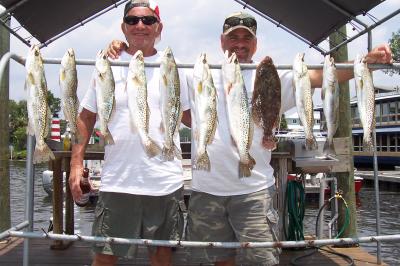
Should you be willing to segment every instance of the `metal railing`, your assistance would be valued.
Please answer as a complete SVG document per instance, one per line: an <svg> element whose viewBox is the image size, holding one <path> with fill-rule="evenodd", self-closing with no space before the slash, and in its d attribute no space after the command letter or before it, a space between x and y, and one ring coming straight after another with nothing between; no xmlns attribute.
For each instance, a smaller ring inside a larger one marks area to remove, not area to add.
<svg viewBox="0 0 400 266"><path fill-rule="evenodd" d="M392 235L380 236L379 226L377 225L377 236L353 238L327 239L300 241L260 242L247 242L243 243L235 242L203 242L181 241L169 241L142 239L128 239L108 237L101 237L39 233L33 232L33 178L34 172L33 159L33 155L35 140L34 136L28 136L27 149L27 157L26 166L27 170L26 181L27 187L26 191L25 214L25 221L18 225L0 233L0 240L10 237L18 237L25 238L24 244L23 263L24 266L28 265L29 259L29 239L34 238L58 240L116 243L123 244L132 244L152 246L160 246L201 247L230 248L280 247L278 248L301 247L314 247L335 244L354 244L370 242L377 242L380 248L379 242L391 242L400 240L400 235ZM4 55L0 61L0 83L2 79L5 69L11 58L23 66L26 58L10 52ZM396 63L391 65L379 64L369 64L370 69L400 69L400 63ZM60 64L62 59L56 58L43 58L44 64ZM76 65L94 65L96 60L76 60ZM338 69L348 69L353 68L353 64L349 63L345 64L336 64ZM112 62L111 65L116 66L129 66L129 61L123 61L119 62ZM241 64L241 69L255 69L257 64ZM276 65L276 69L292 69L292 65ZM178 68L193 68L194 64L178 64ZM323 65L318 64L316 65L308 65L308 69L322 69ZM145 67L159 67L160 63L145 63ZM379 208L379 202L377 202L377 224L380 223ZM211 64L209 68L220 68L222 64ZM18 231L27 227L29 232L24 232ZM379 196L379 186L375 194ZM377 175L374 183L378 182Z"/></svg>

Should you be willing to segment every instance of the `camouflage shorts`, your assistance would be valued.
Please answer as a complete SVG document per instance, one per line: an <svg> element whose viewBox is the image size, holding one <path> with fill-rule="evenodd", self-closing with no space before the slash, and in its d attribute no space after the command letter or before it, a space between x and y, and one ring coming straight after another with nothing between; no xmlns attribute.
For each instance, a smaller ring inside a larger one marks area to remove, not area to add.
<svg viewBox="0 0 400 266"><path fill-rule="evenodd" d="M230 196L215 196L210 194L199 192L193 192L190 197L186 233L186 239L190 241L202 241L209 242L213 241L230 242L259 242L276 241L279 239L278 232L278 221L279 217L273 206L273 197L276 195L274 186L268 189L249 194ZM211 248L202 249L194 248L189 251L194 256L201 256L206 258L209 262L222 261L235 256L237 252L241 252L241 256L237 258L239 265L275 265L279 263L279 250L271 248L249 248L238 250L233 249Z"/></svg>
<svg viewBox="0 0 400 266"><path fill-rule="evenodd" d="M139 239L174 240L180 240L182 235L184 222L182 211L183 199L183 188L164 196L153 196L135 195L122 193L100 192L99 199L96 206L95 215L92 231L93 236ZM93 247L93 252L122 257L131 258L136 255L137 245L131 245L100 243L95 243ZM156 248L151 248L149 252L154 252Z"/></svg>

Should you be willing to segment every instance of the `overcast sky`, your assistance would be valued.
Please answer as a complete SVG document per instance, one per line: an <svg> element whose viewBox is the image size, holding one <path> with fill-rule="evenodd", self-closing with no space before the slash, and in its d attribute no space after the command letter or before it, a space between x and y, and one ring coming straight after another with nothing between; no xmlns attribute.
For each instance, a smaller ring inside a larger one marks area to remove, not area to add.
<svg viewBox="0 0 400 266"><path fill-rule="evenodd" d="M198 54L203 51L207 53L211 63L218 63L223 58L220 46L220 35L225 15L235 11L242 10L242 6L231 0L201 0L193 1L171 0L159 0L160 13L164 26L161 42L156 46L161 51L167 46L171 47L175 55L182 63L193 63ZM42 49L43 56L50 58L61 58L68 48L73 47L78 59L94 59L98 50L106 47L112 39L124 39L120 29L123 10L123 5L99 17L83 26L53 42L49 46ZM276 64L291 64L296 52L306 52L305 61L310 64L323 62L323 56L318 52L291 35L251 11L246 10L257 18L258 24L258 51L253 59L260 60L266 55L271 56ZM26 93L23 88L25 72L24 67L14 62L11 64L10 79L10 98L15 100L26 99ZM372 31L373 45L386 42L391 38L392 33L400 29L400 15L397 16L377 27ZM370 13L377 18L380 19L400 8L400 0L387 0L374 9ZM60 92L58 81L59 65L46 65L46 75L49 89L59 98ZM78 66L78 97L82 98L89 83L89 78L94 66ZM391 77L384 74L380 71L376 71L374 75L375 85L382 85L395 87L400 85L400 79L399 75ZM367 52L367 39L365 34L349 44L349 57L354 58L355 54ZM12 35L11 40L11 51L21 55L25 56L29 48ZM369 18L361 16L358 18L370 26L374 23ZM319 93L317 92L314 98L319 98ZM348 28L348 34L353 31ZM15 26L15 20L11 24Z"/></svg>

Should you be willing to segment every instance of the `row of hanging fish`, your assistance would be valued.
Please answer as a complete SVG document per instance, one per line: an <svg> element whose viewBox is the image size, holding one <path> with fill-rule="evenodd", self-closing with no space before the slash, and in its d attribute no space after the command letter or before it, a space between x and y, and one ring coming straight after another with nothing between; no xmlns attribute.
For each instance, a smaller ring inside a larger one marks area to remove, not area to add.
<svg viewBox="0 0 400 266"><path fill-rule="evenodd" d="M222 73L230 133L239 155L238 177L249 177L256 162L249 152L253 138L254 124L264 130L261 145L268 150L275 150L277 141L273 134L279 123L281 102L281 88L279 76L271 58L266 56L257 67L252 99L249 101L238 59L234 53L230 56L225 52L225 60L222 66ZM173 140L179 129L182 115L180 100L180 85L178 72L171 48L166 48L160 66L160 84L162 123L161 128L166 135L162 149L148 134L150 111L147 102L147 86L143 54L139 50L130 61L126 86L132 127L139 135L147 156L151 158L160 154L164 160L182 159L180 150ZM193 84L195 99L196 131L194 135L198 143L193 169L210 171L211 165L206 147L212 143L218 122L217 109L217 94L206 56L203 52L198 58L195 64L193 74ZM44 141L50 130L51 113L47 103L47 86L42 59L38 46L31 46L26 61L26 88L28 92L28 133L37 137L33 163L44 162L55 157ZM96 90L96 100L101 134L104 136L106 144L113 144L114 140L107 126L115 107L115 84L109 60L105 51L101 51L96 55L94 86ZM310 150L318 148L313 132L314 121L311 83L303 53L298 53L293 63L293 79L297 111L305 133L305 147ZM324 155L335 155L333 139L338 126L339 106L339 88L334 60L328 55L324 60L322 92L323 109L326 118L327 138L324 148ZM364 131L364 149L372 150L372 132L375 125L374 104L374 90L371 76L363 57L358 55L354 63L354 70L359 112ZM74 50L69 48L61 60L59 79L62 108L72 135L73 142L78 143L76 123L78 114L79 102L77 95L77 75Z"/></svg>
<svg viewBox="0 0 400 266"><path fill-rule="evenodd" d="M263 130L263 138L257 141L266 149L271 150L276 149L276 141L273 133L279 122L281 91L280 79L271 58L267 57L258 65L257 69L253 95L251 101L248 99L248 95L243 78L239 62L235 53L230 56L226 51L224 61L222 65L222 74L226 108L230 134L239 156L238 169L238 174L239 178L251 176L251 171L254 167L256 162L249 152L253 141L254 124ZM194 110L196 125L194 136L197 142L197 148L194 161L194 169L210 171L211 165L207 151L207 146L212 144L214 137L218 121L217 108L217 92L213 82L211 72L207 60L206 54L202 53L198 58L194 66L193 77L194 98L195 106Z"/></svg>
<svg viewBox="0 0 400 266"><path fill-rule="evenodd" d="M362 55L357 55L354 64L354 74L357 99L359 113L364 133L363 145L365 151L371 151L373 147L372 137L372 133L375 126L375 96L371 73ZM313 134L313 130L314 124L312 95L313 91L307 67L304 61L304 53L298 53L295 58L293 64L293 74L295 94L297 111L302 125L303 125L305 134L305 145L306 149L311 150L317 149L317 143ZM333 141L333 137L338 129L339 109L339 87L336 68L333 58L326 54L324 62L322 88L321 94L324 114L326 121L327 137L323 149L323 153L328 156L336 156Z"/></svg>

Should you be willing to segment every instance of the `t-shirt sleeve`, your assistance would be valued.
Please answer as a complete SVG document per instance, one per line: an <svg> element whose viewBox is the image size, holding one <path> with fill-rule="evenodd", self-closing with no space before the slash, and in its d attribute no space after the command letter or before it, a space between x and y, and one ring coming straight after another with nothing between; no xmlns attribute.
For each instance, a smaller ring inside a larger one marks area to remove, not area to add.
<svg viewBox="0 0 400 266"><path fill-rule="evenodd" d="M95 71L93 71L89 86L81 102L81 107L86 109L94 113L97 113L96 95L95 84Z"/></svg>
<svg viewBox="0 0 400 266"><path fill-rule="evenodd" d="M280 77L281 83L281 109L280 114L284 113L294 107L295 107L295 96L293 84L293 75L292 71L288 70L284 71L280 71L278 72Z"/></svg>

